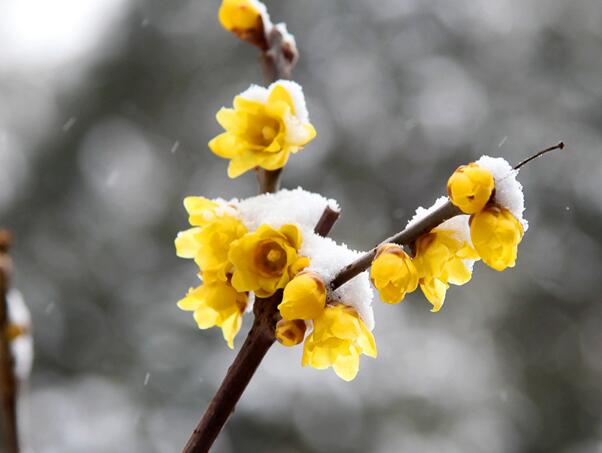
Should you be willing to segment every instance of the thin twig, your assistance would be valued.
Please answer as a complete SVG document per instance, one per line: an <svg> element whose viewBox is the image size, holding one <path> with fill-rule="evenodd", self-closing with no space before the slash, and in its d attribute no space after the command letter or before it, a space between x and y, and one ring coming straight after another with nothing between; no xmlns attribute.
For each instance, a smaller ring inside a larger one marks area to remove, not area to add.
<svg viewBox="0 0 602 453"><path fill-rule="evenodd" d="M409 245L419 237L428 232L445 221L457 215L461 214L461 211L449 201L429 214L417 222L413 223L402 231L382 242L339 271L330 283L330 287L333 291L362 272L369 268L376 254L378 246L383 243L396 243L402 245Z"/></svg>
<svg viewBox="0 0 602 453"><path fill-rule="evenodd" d="M540 151L526 159L522 161L513 167L516 170L520 169L522 166L535 159L549 152L557 149L562 150L565 146L564 142L561 141L556 145L545 149Z"/></svg>
<svg viewBox="0 0 602 453"><path fill-rule="evenodd" d="M9 338L7 332L9 323L7 293L8 295L11 269L11 261L8 252L10 245L10 233L2 229L0 232L0 381L2 397L2 408L4 425L6 449L7 453L19 453L19 448L17 414L17 382L14 372L14 357L13 357Z"/></svg>
<svg viewBox="0 0 602 453"><path fill-rule="evenodd" d="M335 222L337 221L340 216L340 212L333 209L327 205L314 229L315 233L323 237L327 236Z"/></svg>

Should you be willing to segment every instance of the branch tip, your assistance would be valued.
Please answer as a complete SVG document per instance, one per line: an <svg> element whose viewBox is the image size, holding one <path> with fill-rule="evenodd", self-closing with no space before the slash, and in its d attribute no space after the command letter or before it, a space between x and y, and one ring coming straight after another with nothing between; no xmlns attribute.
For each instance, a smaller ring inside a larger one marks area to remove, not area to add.
<svg viewBox="0 0 602 453"><path fill-rule="evenodd" d="M549 152L553 151L557 149L562 150L566 147L563 141L560 141L559 143L555 145L540 151L531 156L517 164L518 165L514 166L514 170L517 170L529 162Z"/></svg>

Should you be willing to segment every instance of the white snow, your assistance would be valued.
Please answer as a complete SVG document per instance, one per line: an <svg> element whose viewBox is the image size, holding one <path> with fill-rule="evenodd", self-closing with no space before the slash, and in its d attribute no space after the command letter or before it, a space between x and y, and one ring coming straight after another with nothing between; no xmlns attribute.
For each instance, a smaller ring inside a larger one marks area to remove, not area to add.
<svg viewBox="0 0 602 453"><path fill-rule="evenodd" d="M262 19L264 29L264 33L266 37L268 36L271 31L273 26L265 4L258 0L249 0L249 2L253 8L255 8L259 13Z"/></svg>
<svg viewBox="0 0 602 453"><path fill-rule="evenodd" d="M266 104L269 96L268 90L264 87L255 84L251 84L246 90L239 94L239 96L245 99L258 102L262 104Z"/></svg>
<svg viewBox="0 0 602 453"><path fill-rule="evenodd" d="M328 283L340 269L349 264L364 253L350 249L344 244L338 244L333 240L313 233L304 238L300 253L311 258L311 262L308 269L317 273ZM375 322L372 307L373 292L369 280L368 272L363 272L330 294L331 298L356 309L369 330L373 330Z"/></svg>
<svg viewBox="0 0 602 453"><path fill-rule="evenodd" d="M293 101L295 113L294 115L301 123L305 124L309 123L309 116L302 87L296 82L288 80L278 80L266 88L255 84L250 85L246 90L239 94L239 96L245 99L263 104L267 104L268 99L271 92L275 87L279 85L285 88L290 95Z"/></svg>
<svg viewBox="0 0 602 453"><path fill-rule="evenodd" d="M336 200L326 198L318 194L308 192L299 187L292 190L285 189L273 194L264 194L242 200L233 200L229 202L238 209L239 216L250 231L257 229L260 225L266 223L276 228L288 223L293 223L298 225L302 231L304 238L310 234L327 206L338 211L339 207Z"/></svg>
<svg viewBox="0 0 602 453"><path fill-rule="evenodd" d="M497 205L507 208L521 223L525 232L528 230L528 222L522 217L525 209L523 191L521 183L517 180L518 170L514 170L510 164L503 158L495 158L484 155L476 161L476 163L492 172L495 182L495 191L494 200Z"/></svg>
<svg viewBox="0 0 602 453"><path fill-rule="evenodd" d="M321 195L309 192L299 187L292 190L283 189L273 194L264 194L242 200L233 199L228 202L221 200L215 200L237 211L237 217L241 219L249 231L254 231L262 224L268 224L277 229L285 224L296 224L301 230L303 238L300 255L309 257L311 262L308 269L318 273L327 284L340 269L350 263L363 253L349 249L345 244L338 244L330 238L324 238L314 233L314 228L326 207L339 211L339 206L336 200L326 198ZM364 322L371 331L374 327L374 317L371 305L373 293L367 272L364 272L333 292L330 297L356 309ZM252 298L250 298L248 310L252 310Z"/></svg>
<svg viewBox="0 0 602 453"><path fill-rule="evenodd" d="M309 116L306 104L305 98L302 87L297 83L293 81L289 80L278 80L270 85L267 90L271 92L275 87L279 85L284 87L288 92L292 98L295 110L295 116L303 123L309 123Z"/></svg>
<svg viewBox="0 0 602 453"><path fill-rule="evenodd" d="M284 44L288 44L291 48L296 49L296 41L294 35L293 35L289 32L288 32L286 23L282 22L275 25L275 28L280 32L282 36L282 40Z"/></svg>
<svg viewBox="0 0 602 453"><path fill-rule="evenodd" d="M31 371L33 359L33 341L31 333L31 318L30 313L24 301L22 294L17 289L11 289L7 296L7 301L8 317L11 323L26 328L27 332L15 338L11 343L12 352L15 360L15 373L19 380L23 381L27 379Z"/></svg>

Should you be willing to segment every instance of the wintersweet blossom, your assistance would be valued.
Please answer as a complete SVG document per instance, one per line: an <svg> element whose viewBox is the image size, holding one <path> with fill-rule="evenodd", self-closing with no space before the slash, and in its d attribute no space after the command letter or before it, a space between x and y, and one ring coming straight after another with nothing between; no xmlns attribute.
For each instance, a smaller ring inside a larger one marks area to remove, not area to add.
<svg viewBox="0 0 602 453"><path fill-rule="evenodd" d="M432 313L440 310L444 302L446 291L450 284L462 285L468 282L472 275L472 271L464 260L476 260L480 258L468 242L457 239L455 231L441 230L436 229L418 238L416 242L416 254L414 262L420 276L419 283L425 296L433 306Z"/></svg>
<svg viewBox="0 0 602 453"><path fill-rule="evenodd" d="M501 271L509 267L514 267L516 261L518 244L520 243L524 232L521 224L508 209L492 206L472 216L470 222L470 231L472 241L477 252L486 264L496 270Z"/></svg>
<svg viewBox="0 0 602 453"><path fill-rule="evenodd" d="M242 322L242 318L247 302L247 297L246 293L238 292L227 282L217 281L205 281L202 285L190 289L185 297L178 302L178 307L183 310L194 312L193 316L197 324L200 329L206 329L216 326L221 327L224 338L231 349L233 348L233 341L241 326Z"/></svg>
<svg viewBox="0 0 602 453"><path fill-rule="evenodd" d="M292 320L280 319L276 325L275 336L278 342L285 346L290 347L294 346L303 342L307 326L303 320Z"/></svg>
<svg viewBox="0 0 602 453"><path fill-rule="evenodd" d="M249 41L254 44L258 44L266 39L262 38L271 26L265 5L257 0L223 0L219 10L218 17L221 24L225 29L233 33L243 40Z"/></svg>
<svg viewBox="0 0 602 453"><path fill-rule="evenodd" d="M294 82L281 80L265 88L253 85L234 99L233 108L222 108L216 115L217 121L226 131L209 142L209 147L216 155L230 160L227 176L234 178L255 167L259 167L269 170L275 170L283 167L287 162L291 153L296 153L300 150L316 136L316 131L310 123L301 86Z"/></svg>
<svg viewBox="0 0 602 453"><path fill-rule="evenodd" d="M297 319L304 320L311 320L316 318L320 315L324 308L326 303L326 289L324 281L316 274L312 272L306 272L298 275L289 282L284 289L282 301L278 308L282 317L287 320L293 320Z"/></svg>
<svg viewBox="0 0 602 453"><path fill-rule="evenodd" d="M205 273L223 281L227 281L227 274L232 272L232 266L228 259L229 248L232 242L241 237L248 231L239 219L228 215L216 218L204 227L195 227L179 233L175 242L177 255L184 258L193 258L198 265Z"/></svg>
<svg viewBox="0 0 602 453"><path fill-rule="evenodd" d="M305 340L301 366L310 366L317 369L325 369L332 366L338 376L347 381L354 379L359 369L359 355L364 354L370 357L376 358L377 352L375 341L373 336L355 310L349 306L339 304L332 306L327 306L322 313L313 323L313 331Z"/></svg>
<svg viewBox="0 0 602 453"><path fill-rule="evenodd" d="M256 231L249 233L232 243L228 257L234 268L232 279L232 285L239 291L253 291L258 297L269 297L278 289L282 288L299 272L309 264L309 259L298 254L302 241L301 230L295 224L287 224L278 229L263 223Z"/></svg>
<svg viewBox="0 0 602 453"><path fill-rule="evenodd" d="M217 201L198 196L189 196L184 199L183 204L190 218L188 218L190 225L199 227L207 225L214 219L219 216L227 214L227 215L236 216L236 209L222 200Z"/></svg>
<svg viewBox="0 0 602 453"><path fill-rule="evenodd" d="M490 170L473 163L459 167L448 180L448 192L451 202L465 213L470 214L476 213L482 210L490 199L494 188L494 177Z"/></svg>
<svg viewBox="0 0 602 453"><path fill-rule="evenodd" d="M381 298L384 302L393 304L401 302L407 293L416 290L418 283L418 273L412 260L403 250L398 244L385 244L379 248L377 254L371 266L370 274L372 282L378 291Z"/></svg>

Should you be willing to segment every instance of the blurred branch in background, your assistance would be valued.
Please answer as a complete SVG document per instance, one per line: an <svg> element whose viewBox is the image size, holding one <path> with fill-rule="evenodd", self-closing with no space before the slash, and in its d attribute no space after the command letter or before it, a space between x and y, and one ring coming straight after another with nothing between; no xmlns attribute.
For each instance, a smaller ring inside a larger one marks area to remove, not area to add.
<svg viewBox="0 0 602 453"><path fill-rule="evenodd" d="M2 414L5 436L6 453L19 453L19 448L17 414L17 381L14 372L14 365L15 361L12 353L8 331L10 323L8 309L8 295L12 263L8 253L11 242L11 234L5 230L0 230L0 388L2 403Z"/></svg>

